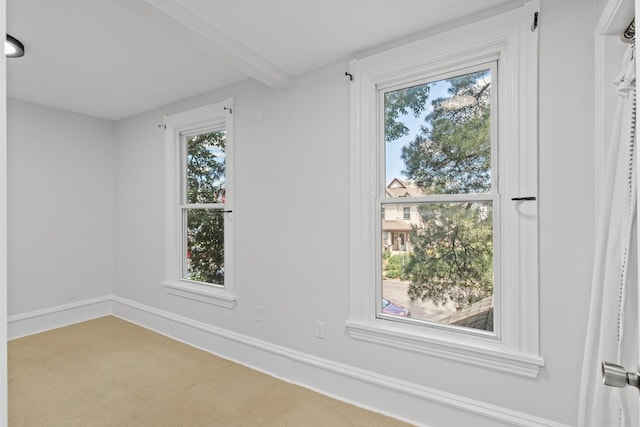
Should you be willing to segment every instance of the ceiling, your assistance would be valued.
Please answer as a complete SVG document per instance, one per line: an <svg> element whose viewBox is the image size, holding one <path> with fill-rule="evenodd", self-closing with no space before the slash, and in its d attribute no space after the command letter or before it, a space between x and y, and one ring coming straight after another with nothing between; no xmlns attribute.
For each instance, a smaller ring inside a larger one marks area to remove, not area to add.
<svg viewBox="0 0 640 427"><path fill-rule="evenodd" d="M7 0L7 32L23 42L26 50L25 57L7 60L7 92L10 97L106 119L115 120L252 78L276 90L285 90L291 86L296 76L334 61L354 57L383 45L414 38L504 9L521 5L521 0L130 0Z"/></svg>

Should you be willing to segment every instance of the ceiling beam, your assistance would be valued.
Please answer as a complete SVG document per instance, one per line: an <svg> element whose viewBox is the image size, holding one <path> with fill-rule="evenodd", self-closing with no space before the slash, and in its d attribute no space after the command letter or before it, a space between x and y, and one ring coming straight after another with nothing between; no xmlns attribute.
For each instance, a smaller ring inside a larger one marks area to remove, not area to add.
<svg viewBox="0 0 640 427"><path fill-rule="evenodd" d="M164 30L169 30L181 41L195 46L232 66L242 73L247 75L276 90L292 88L293 78L275 65L257 53L242 44L175 0L113 0L117 3L147 20L159 26Z"/></svg>

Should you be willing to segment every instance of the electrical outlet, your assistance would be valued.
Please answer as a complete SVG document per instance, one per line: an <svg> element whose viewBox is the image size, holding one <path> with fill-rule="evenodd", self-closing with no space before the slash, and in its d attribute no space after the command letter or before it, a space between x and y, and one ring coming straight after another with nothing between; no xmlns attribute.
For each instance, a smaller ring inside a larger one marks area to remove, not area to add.
<svg viewBox="0 0 640 427"><path fill-rule="evenodd" d="M262 322L263 320L263 307L259 306L256 306L256 321L258 322Z"/></svg>
<svg viewBox="0 0 640 427"><path fill-rule="evenodd" d="M324 326L325 328L325 323L320 321L316 321L316 337L320 339L324 339L325 337L325 333Z"/></svg>

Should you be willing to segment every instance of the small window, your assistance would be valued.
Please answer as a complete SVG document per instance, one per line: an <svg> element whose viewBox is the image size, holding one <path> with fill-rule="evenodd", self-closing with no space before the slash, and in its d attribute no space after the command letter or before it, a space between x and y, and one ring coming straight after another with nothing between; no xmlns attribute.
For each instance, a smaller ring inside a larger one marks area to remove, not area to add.
<svg viewBox="0 0 640 427"><path fill-rule="evenodd" d="M234 234L233 207L234 197L233 114L233 98L222 102L171 115L165 117L166 182L165 279L163 283L166 293L230 308L235 307L233 256Z"/></svg>
<svg viewBox="0 0 640 427"><path fill-rule="evenodd" d="M411 208L407 206L403 207L403 219L405 220L409 220L411 219L411 215L410 210Z"/></svg>
<svg viewBox="0 0 640 427"><path fill-rule="evenodd" d="M182 168L184 175L182 190L182 202L180 206L182 217L182 279L215 285L224 286L225 280L224 214L226 198L226 130L220 127L181 136Z"/></svg>

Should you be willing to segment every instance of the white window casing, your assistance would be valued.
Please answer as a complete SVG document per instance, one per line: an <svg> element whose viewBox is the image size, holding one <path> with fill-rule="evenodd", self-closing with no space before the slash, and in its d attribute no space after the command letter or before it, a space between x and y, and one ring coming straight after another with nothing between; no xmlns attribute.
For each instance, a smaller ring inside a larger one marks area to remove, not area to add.
<svg viewBox="0 0 640 427"><path fill-rule="evenodd" d="M166 293L228 308L234 308L236 304L234 289L234 189L234 135L233 118L234 98L229 98L221 102L166 116L164 120L165 132L165 270L163 286ZM226 132L225 164L226 198L224 205L224 286L201 283L184 279L182 272L183 267L182 254L183 245L181 193L184 180L182 166L181 139L184 134L210 131L217 128L224 128Z"/></svg>
<svg viewBox="0 0 640 427"><path fill-rule="evenodd" d="M406 349L527 377L536 378L544 362L539 351L538 262L538 187L537 174L538 114L538 24L539 1L535 0L513 10L370 56L352 60L349 65L353 80L351 84L350 177L350 302L346 329L352 338ZM494 256L497 257L499 285L494 289L496 334L488 334L462 328L433 327L377 317L377 304L380 285L379 252L381 210L375 199L380 195L380 162L379 89L448 73L497 60L498 77L497 124L499 193L494 205L500 225ZM513 201L521 197L535 197L536 200Z"/></svg>

